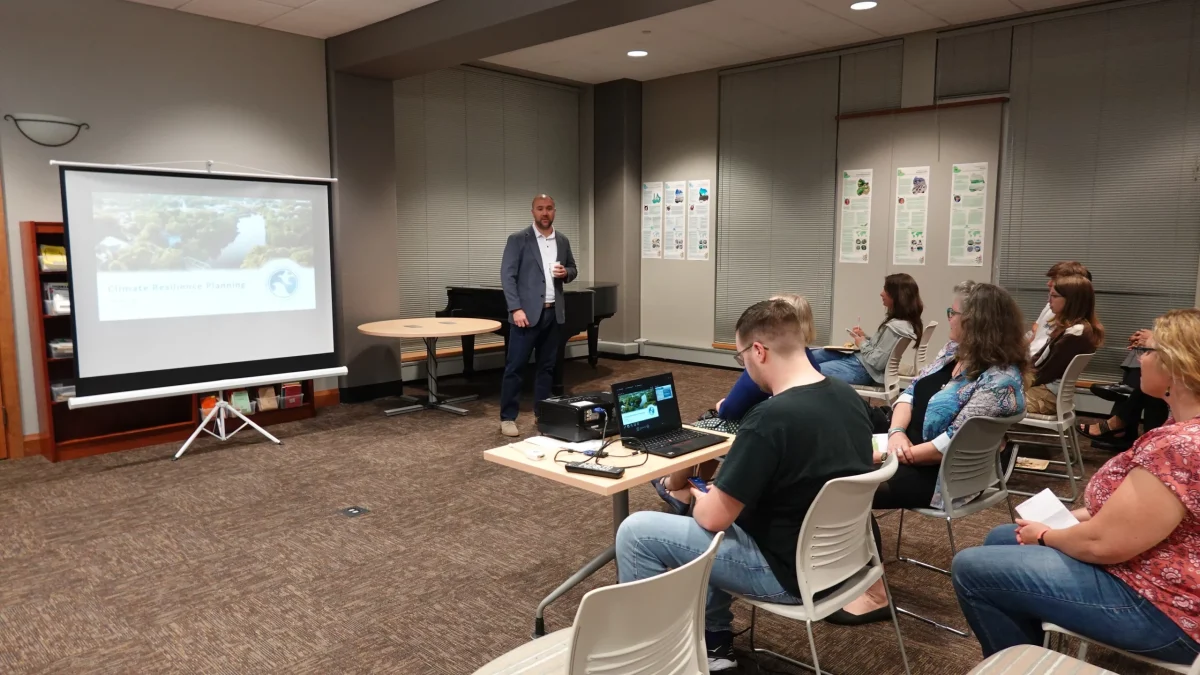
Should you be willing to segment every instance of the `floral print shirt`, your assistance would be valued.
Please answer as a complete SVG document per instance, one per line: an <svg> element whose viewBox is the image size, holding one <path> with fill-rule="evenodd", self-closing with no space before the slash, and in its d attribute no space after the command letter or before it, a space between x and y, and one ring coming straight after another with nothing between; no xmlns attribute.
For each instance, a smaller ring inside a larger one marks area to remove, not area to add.
<svg viewBox="0 0 1200 675"><path fill-rule="evenodd" d="M1001 418L1019 415L1025 413L1025 399L1020 369L1015 366L997 367L986 370L973 380L962 374L952 378L946 386L932 396L927 406L923 427L923 438L934 445L942 454L949 447L951 439L968 419L979 416ZM938 354L913 380L897 402L912 404L916 384L923 378L940 370L957 357L958 343L950 341ZM932 508L942 508L944 503L940 492L941 476L931 503ZM956 499L956 504L969 502L970 498Z"/></svg>
<svg viewBox="0 0 1200 675"><path fill-rule="evenodd" d="M1085 504L1090 514L1095 515L1118 488L1131 470L1141 468L1153 475L1175 494L1185 507L1185 517L1166 539L1129 561L1105 566L1106 570L1124 582L1170 618L1194 640L1200 641L1200 417L1183 423L1171 421L1141 436L1131 449L1111 458L1089 481L1085 494Z"/></svg>

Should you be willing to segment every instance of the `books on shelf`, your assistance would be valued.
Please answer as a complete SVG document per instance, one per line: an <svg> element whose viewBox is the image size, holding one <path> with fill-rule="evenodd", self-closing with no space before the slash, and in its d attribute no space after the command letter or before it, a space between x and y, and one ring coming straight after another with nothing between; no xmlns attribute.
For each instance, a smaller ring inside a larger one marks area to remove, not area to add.
<svg viewBox="0 0 1200 675"><path fill-rule="evenodd" d="M44 310L46 315L62 315L71 313L71 304L69 290L69 284L64 282L47 282L43 284L43 290Z"/></svg>
<svg viewBox="0 0 1200 675"><path fill-rule="evenodd" d="M73 357L73 341L68 338L57 338L48 341L48 350L50 358L68 358Z"/></svg>
<svg viewBox="0 0 1200 675"><path fill-rule="evenodd" d="M41 270L45 272L66 271L68 266L65 246L48 245L44 244L39 246L39 258Z"/></svg>

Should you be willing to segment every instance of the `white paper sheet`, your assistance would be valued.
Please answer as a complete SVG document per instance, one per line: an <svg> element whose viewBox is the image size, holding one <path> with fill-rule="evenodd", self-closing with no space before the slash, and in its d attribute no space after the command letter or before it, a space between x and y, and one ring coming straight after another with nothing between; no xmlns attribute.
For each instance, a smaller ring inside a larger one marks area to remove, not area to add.
<svg viewBox="0 0 1200 675"><path fill-rule="evenodd" d="M1064 529L1080 524L1076 518L1051 491L1048 487L1014 508L1022 519L1042 523L1054 529Z"/></svg>
<svg viewBox="0 0 1200 675"><path fill-rule="evenodd" d="M869 244L871 213L871 192L873 177L873 169L849 170L843 170L840 246L839 260L843 263L869 263Z"/></svg>
<svg viewBox="0 0 1200 675"><path fill-rule="evenodd" d="M687 182L688 199L687 226L687 260L708 260L712 249L710 234L710 209L712 201L711 180L696 180Z"/></svg>
<svg viewBox="0 0 1200 675"><path fill-rule="evenodd" d="M664 183L663 242L663 258L668 259L681 260L685 259L686 249L686 196L687 185L686 181L669 181Z"/></svg>
<svg viewBox="0 0 1200 675"><path fill-rule="evenodd" d="M897 265L925 265L927 246L928 201L930 182L930 166L921 167L901 167L896 170L896 181L897 187L895 209L892 264Z"/></svg>
<svg viewBox="0 0 1200 675"><path fill-rule="evenodd" d="M642 258L661 258L663 245L662 221L664 184L662 182L643 184L642 205Z"/></svg>
<svg viewBox="0 0 1200 675"><path fill-rule="evenodd" d="M984 245L987 229L987 215L986 211L988 162L956 164L952 166L948 266L983 266Z"/></svg>

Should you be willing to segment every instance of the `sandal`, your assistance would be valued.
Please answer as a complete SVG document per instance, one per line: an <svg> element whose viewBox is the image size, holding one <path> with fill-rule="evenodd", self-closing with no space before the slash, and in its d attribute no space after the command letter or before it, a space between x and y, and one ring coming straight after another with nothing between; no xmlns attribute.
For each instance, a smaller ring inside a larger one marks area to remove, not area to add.
<svg viewBox="0 0 1200 675"><path fill-rule="evenodd" d="M690 504L685 503L674 497L665 485L666 477L655 480L651 483L659 496L671 509L677 515L687 515L690 508Z"/></svg>
<svg viewBox="0 0 1200 675"><path fill-rule="evenodd" d="M1100 430L1099 434L1094 434L1089 431L1090 424L1079 424L1077 430L1079 434L1093 440L1101 440L1124 439L1126 430L1124 428L1113 430L1108 424L1106 418L1098 423Z"/></svg>

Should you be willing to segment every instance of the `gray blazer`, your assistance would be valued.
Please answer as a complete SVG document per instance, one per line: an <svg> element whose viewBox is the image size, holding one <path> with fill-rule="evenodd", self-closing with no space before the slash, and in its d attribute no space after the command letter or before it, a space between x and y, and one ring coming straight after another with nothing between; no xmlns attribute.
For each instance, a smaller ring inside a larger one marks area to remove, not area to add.
<svg viewBox="0 0 1200 675"><path fill-rule="evenodd" d="M510 322L512 321L512 313L519 309L523 309L528 320L534 325L538 321L545 303L546 289L541 255L532 224L522 230L509 235L502 258L501 279ZM562 232L556 230L557 261L567 269L566 279L554 278L556 320L560 324L565 323L563 284L573 281L577 277L578 272L568 239Z"/></svg>

